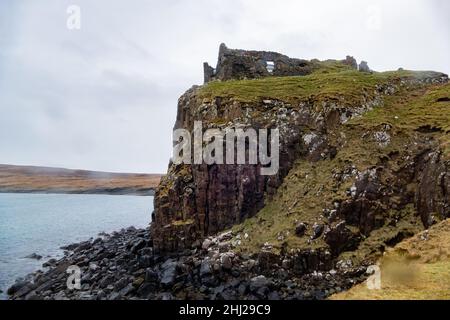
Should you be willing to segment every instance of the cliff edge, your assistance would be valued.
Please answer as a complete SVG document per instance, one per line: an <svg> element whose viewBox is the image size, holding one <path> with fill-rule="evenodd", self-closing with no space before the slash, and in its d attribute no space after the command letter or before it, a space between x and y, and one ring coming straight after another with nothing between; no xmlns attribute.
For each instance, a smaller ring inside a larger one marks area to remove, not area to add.
<svg viewBox="0 0 450 320"><path fill-rule="evenodd" d="M204 128L228 129L233 128L278 128L280 132L280 170L273 176L260 175L261 166L248 164L232 165L219 164L177 165L172 163L156 191L152 228L154 248L157 252L170 252L198 246L205 237L237 225L250 240L240 241L240 250L260 251L266 242L279 253L291 249L299 250L315 248L332 259L344 252L359 248L364 257L389 243L393 244L449 215L449 164L448 137L450 121L448 76L442 73L406 71L380 72L358 69L356 62L351 56L343 60L311 61L292 59L280 54L254 51L232 50L221 44L218 65L204 86L193 86L179 100L175 129L183 128L192 131L195 121L202 121Z"/></svg>

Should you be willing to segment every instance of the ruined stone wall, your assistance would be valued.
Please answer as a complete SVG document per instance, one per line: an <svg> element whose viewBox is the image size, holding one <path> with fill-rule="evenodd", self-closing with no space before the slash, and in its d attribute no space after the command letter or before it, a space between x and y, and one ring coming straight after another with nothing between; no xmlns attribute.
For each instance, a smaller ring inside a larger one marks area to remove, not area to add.
<svg viewBox="0 0 450 320"><path fill-rule="evenodd" d="M211 67L208 63L204 63L204 83L214 80L247 79L258 78L268 76L297 76L306 75L312 73L314 64L310 61L301 59L291 58L280 53L263 51L252 51L233 49L227 48L225 44L220 44L218 62L215 69ZM272 72L269 71L267 62L273 62L274 68Z"/></svg>

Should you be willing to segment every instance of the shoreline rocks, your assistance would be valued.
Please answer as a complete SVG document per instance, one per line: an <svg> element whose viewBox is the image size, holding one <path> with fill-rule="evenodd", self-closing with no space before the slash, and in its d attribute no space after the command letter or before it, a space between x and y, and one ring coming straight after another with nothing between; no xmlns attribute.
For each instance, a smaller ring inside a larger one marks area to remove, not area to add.
<svg viewBox="0 0 450 320"><path fill-rule="evenodd" d="M207 238L196 246L177 254L161 255L155 254L152 247L152 238L149 229L136 229L131 227L96 239L66 246L64 257L59 260L51 259L43 264L48 271L39 270L16 282L6 291L10 299L41 300L96 300L177 299L200 300L220 299L233 300L322 299L334 293L344 290L365 279L365 268L338 269L326 271L309 269L300 257L280 257L266 249L258 255L251 256L234 252L229 242L234 235L230 232ZM79 267L79 287L71 289L70 284L76 284L73 273L68 273L68 267ZM298 268L289 264L302 263Z"/></svg>
<svg viewBox="0 0 450 320"><path fill-rule="evenodd" d="M40 255L36 253L32 253L32 254L25 256L24 258L28 259L41 260L43 257Z"/></svg>

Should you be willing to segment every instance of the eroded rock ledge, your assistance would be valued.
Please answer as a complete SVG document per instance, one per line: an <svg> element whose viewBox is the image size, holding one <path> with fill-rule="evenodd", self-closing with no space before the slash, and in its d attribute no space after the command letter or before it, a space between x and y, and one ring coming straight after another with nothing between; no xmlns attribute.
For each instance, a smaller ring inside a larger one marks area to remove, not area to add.
<svg viewBox="0 0 450 320"><path fill-rule="evenodd" d="M399 91L446 82L449 78L440 72L406 72L373 74L354 71L354 65L348 61L316 62L316 68L309 76L280 78L270 76L257 80L213 82L201 87L195 86L179 98L175 129L182 128L193 131L194 121L202 121L205 128L278 128L280 132L280 170L275 176L261 176L259 165L169 165L168 173L162 180L156 192L152 226L155 252L173 252L197 246L206 237L231 227L255 215L276 192L297 159L304 159L314 162L335 157L339 147L331 141L330 137L339 135L339 128L349 120L360 116L378 106L383 106L385 98ZM423 212L431 212L440 206L440 211L446 211L449 207L442 207L442 197L447 191L448 179L438 175L444 172L448 172L446 168L430 166L430 178L420 179L422 187L417 194L417 201ZM341 211L350 210L356 205L361 212L361 217L368 216L372 219L371 209L358 202L342 206ZM443 179L444 187L434 187L432 196L429 191L431 179ZM220 55L229 58L234 54L243 55L241 51L235 51L222 48ZM375 138L384 144L388 138L380 132ZM250 57L263 57L265 53L251 52Z"/></svg>

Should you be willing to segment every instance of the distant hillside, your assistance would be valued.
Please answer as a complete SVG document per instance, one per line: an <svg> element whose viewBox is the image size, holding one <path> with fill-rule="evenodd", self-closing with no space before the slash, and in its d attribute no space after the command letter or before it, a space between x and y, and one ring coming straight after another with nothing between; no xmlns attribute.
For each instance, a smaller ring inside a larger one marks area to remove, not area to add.
<svg viewBox="0 0 450 320"><path fill-rule="evenodd" d="M0 192L35 193L63 193L86 194L108 194L123 195L127 194L140 195L153 195L155 189L159 182L162 175L156 174L111 173L107 172L100 172L81 170L74 170L59 168L5 165L0 164Z"/></svg>

